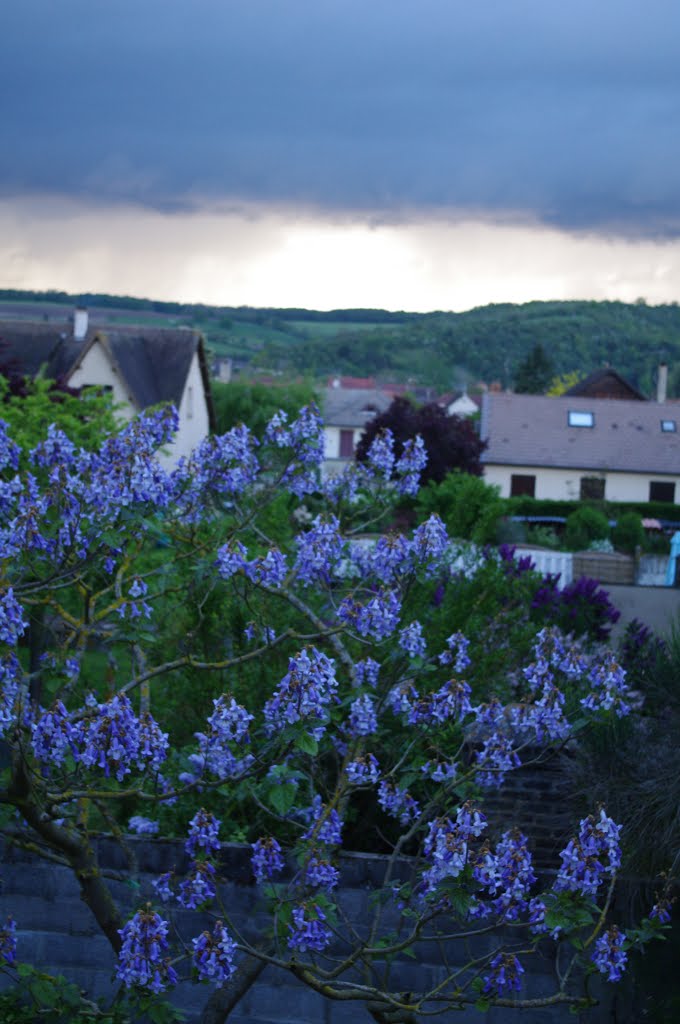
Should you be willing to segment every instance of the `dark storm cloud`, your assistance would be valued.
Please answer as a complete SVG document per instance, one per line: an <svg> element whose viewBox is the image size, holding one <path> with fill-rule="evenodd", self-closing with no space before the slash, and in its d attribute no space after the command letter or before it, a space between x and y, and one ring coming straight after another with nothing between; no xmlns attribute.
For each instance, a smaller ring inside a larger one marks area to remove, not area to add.
<svg viewBox="0 0 680 1024"><path fill-rule="evenodd" d="M503 0L465 4L452 0L115 0L4 0L0 52L0 192L5 195L35 192L58 193L102 201L131 200L166 209L263 200L390 215L445 207L454 215L519 216L577 229L610 228L631 234L680 233L680 5L674 0L576 0L568 5L546 0Z"/></svg>

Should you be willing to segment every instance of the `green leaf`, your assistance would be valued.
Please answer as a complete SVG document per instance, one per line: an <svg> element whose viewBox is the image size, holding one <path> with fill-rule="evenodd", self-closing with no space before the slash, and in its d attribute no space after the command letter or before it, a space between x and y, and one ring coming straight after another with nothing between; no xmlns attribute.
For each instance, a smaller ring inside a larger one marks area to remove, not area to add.
<svg viewBox="0 0 680 1024"><path fill-rule="evenodd" d="M306 732L302 732L298 736L295 741L296 748L314 757L318 752L319 746L317 740Z"/></svg>
<svg viewBox="0 0 680 1024"><path fill-rule="evenodd" d="M39 979L30 983L29 990L33 999L43 1007L52 1008L58 1003L58 996L52 983L43 979Z"/></svg>
<svg viewBox="0 0 680 1024"><path fill-rule="evenodd" d="M279 814L283 816L287 814L294 802L297 790L297 787L291 783L284 783L271 788L268 795L268 800L270 804Z"/></svg>

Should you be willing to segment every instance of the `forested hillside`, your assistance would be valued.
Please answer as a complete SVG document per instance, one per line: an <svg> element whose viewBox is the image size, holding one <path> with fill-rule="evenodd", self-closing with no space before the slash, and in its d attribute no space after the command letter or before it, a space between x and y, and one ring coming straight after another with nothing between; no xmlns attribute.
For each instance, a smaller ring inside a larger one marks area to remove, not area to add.
<svg viewBox="0 0 680 1024"><path fill-rule="evenodd" d="M483 307L459 314L433 313L406 324L381 326L372 331L346 332L341 336L311 340L291 346L267 345L257 358L260 363L320 374L335 372L418 378L424 382L454 386L468 380L500 381L504 386L512 385L517 367L536 344L541 344L552 360L556 375L576 371L584 375L608 362L645 392L653 391L655 370L660 361L667 361L671 368L671 388L680 395L680 372L674 372L677 363L680 371L680 309L676 306L652 306L611 302L536 302L523 305L500 305Z"/></svg>
<svg viewBox="0 0 680 1024"><path fill-rule="evenodd" d="M677 304L662 306L584 301L491 305L456 314L441 312L423 314L367 309L323 311L241 307L216 307L102 295L73 296L55 292L42 293L0 289L0 317L17 314L66 318L76 301L82 301L100 318L113 322L177 323L201 328L215 354L231 356L256 368L323 378L335 373L403 379L446 388L480 380L512 386L519 365L535 345L541 344L552 361L556 375L576 371L583 376L608 362L644 392L653 392L656 367L661 360L670 363L670 395L680 396L680 309Z"/></svg>

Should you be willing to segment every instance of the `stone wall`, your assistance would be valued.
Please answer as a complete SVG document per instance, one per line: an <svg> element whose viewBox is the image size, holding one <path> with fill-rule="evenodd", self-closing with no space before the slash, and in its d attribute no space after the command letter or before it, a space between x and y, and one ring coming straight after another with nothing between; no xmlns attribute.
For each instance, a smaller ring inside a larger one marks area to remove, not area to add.
<svg viewBox="0 0 680 1024"><path fill-rule="evenodd" d="M114 956L87 906L81 901L76 881L69 869L36 859L15 849L3 850L1 872L3 882L0 915L10 914L17 920L19 957L35 966L65 975L94 997L108 996L116 989L113 982ZM230 1015L229 1024L375 1024L362 1003L327 1001L282 971L268 967ZM138 865L131 882L112 878L108 883L119 905L131 912L152 897L151 880L167 869L185 870L187 858L179 842L132 839L128 842ZM249 938L263 933L268 919L249 871L249 849L228 844L224 846L222 872L227 881L220 893L231 917ZM425 979L435 983L445 977L443 962L460 963L462 955L483 956L494 948L493 936L481 935L467 944L467 954L451 942L439 947L422 942L416 949L416 959L403 959L392 967L393 986L402 990L419 990ZM342 857L341 910L359 931L372 913L370 898L384 871L384 860L367 855L351 854ZM443 1024L564 1024L578 1020L564 1006L526 1011L496 1008L483 1015L471 1009L434 1017ZM553 991L553 968L551 955L529 958L523 995L537 997ZM211 992L207 986L184 983L173 992L172 1001L194 1021ZM110 840L99 841L99 860L105 872L126 874L126 859L119 847ZM207 923L199 914L182 911L176 918L180 931L189 936L197 935ZM582 1019L593 1024L612 1020L610 1008L592 1011ZM410 869L407 860L401 864L402 875Z"/></svg>

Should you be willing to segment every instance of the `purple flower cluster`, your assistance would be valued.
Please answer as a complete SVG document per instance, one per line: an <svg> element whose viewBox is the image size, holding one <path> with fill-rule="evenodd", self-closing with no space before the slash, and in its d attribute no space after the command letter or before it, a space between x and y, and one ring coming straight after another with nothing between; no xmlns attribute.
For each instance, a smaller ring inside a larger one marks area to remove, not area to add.
<svg viewBox="0 0 680 1024"><path fill-rule="evenodd" d="M590 693L581 700L581 704L590 710L596 711L603 710L607 711L612 710L620 717L624 716L630 712L630 704L626 701L629 697L629 688L626 682L626 671L621 666L614 655L610 653L604 658L598 659L589 672L588 680L592 688Z"/></svg>
<svg viewBox="0 0 680 1024"><path fill-rule="evenodd" d="M338 609L338 618L363 637L369 636L378 641L387 638L397 628L401 607L400 602L393 590L381 590L376 596L364 603L359 602L350 597L343 600Z"/></svg>
<svg viewBox="0 0 680 1024"><path fill-rule="evenodd" d="M332 934L326 922L326 916L321 908L313 902L306 902L292 910L292 921L288 926L290 934L288 940L288 945L291 950L300 952L313 951L320 952L324 950L331 940Z"/></svg>
<svg viewBox="0 0 680 1024"><path fill-rule="evenodd" d="M370 695L362 695L352 702L347 728L350 736L354 737L367 736L376 732L378 727L377 713L375 703Z"/></svg>
<svg viewBox="0 0 680 1024"><path fill-rule="evenodd" d="M196 909L213 900L216 894L215 884L216 880L216 874L215 869L209 861L194 861L188 874L180 883L177 898L178 902L187 909Z"/></svg>
<svg viewBox="0 0 680 1024"><path fill-rule="evenodd" d="M419 657L425 657L426 653L426 645L421 623L416 620L399 631L398 642L399 646L412 658Z"/></svg>
<svg viewBox="0 0 680 1024"><path fill-rule="evenodd" d="M491 971L484 978L484 992L488 994L494 994L498 995L505 991L520 991L521 985L521 976L526 972L515 954L499 953L490 962Z"/></svg>
<svg viewBox="0 0 680 1024"><path fill-rule="evenodd" d="M259 838L252 846L253 852L251 859L251 865L256 881L261 882L271 878L282 871L284 867L284 861L280 844L272 837Z"/></svg>
<svg viewBox="0 0 680 1024"><path fill-rule="evenodd" d="M669 896L665 895L658 899L650 911L649 916L650 919L656 919L662 924L669 924L671 920L671 915L672 901Z"/></svg>
<svg viewBox="0 0 680 1024"><path fill-rule="evenodd" d="M20 448L8 435L8 425L5 420L0 419L0 470L11 469L15 471L18 469Z"/></svg>
<svg viewBox="0 0 680 1024"><path fill-rule="evenodd" d="M167 902L175 898L175 894L172 888L172 880L175 874L171 871L163 873L158 879L151 880L151 884L161 902Z"/></svg>
<svg viewBox="0 0 680 1024"><path fill-rule="evenodd" d="M428 572L432 572L434 568L439 566L449 544L449 538L445 524L437 514L433 514L414 531L412 542L412 553L415 564L425 567Z"/></svg>
<svg viewBox="0 0 680 1024"><path fill-rule="evenodd" d="M285 579L288 569L285 556L276 548L272 548L265 554L249 560L247 549L240 541L233 541L220 548L217 555L216 564L219 575L226 580L241 572L254 584L273 588L279 587Z"/></svg>
<svg viewBox="0 0 680 1024"><path fill-rule="evenodd" d="M149 590L145 581L136 575L128 591L128 597L133 599L125 602L121 605L118 612L121 618L129 618L134 619L142 617L149 619L151 615L151 608L147 602L143 600ZM140 597L142 600L138 601Z"/></svg>
<svg viewBox="0 0 680 1024"><path fill-rule="evenodd" d="M405 441L403 446L402 453L396 464L395 469L398 479L397 488L399 493L412 496L417 494L421 472L427 464L428 456L422 437L418 434L416 437Z"/></svg>
<svg viewBox="0 0 680 1024"><path fill-rule="evenodd" d="M345 771L348 779L353 785L375 785L378 781L380 776L379 765L377 760L374 755L370 754L359 756L347 764Z"/></svg>
<svg viewBox="0 0 680 1024"><path fill-rule="evenodd" d="M452 679L442 685L439 689L428 694L419 695L415 687L411 687L410 694L401 696L400 711L407 713L408 724L427 727L440 725L449 720L462 721L472 710L470 699L471 691L468 684Z"/></svg>
<svg viewBox="0 0 680 1024"><path fill-rule="evenodd" d="M317 723L310 731L317 740L324 733L328 715L328 706L335 700L338 686L333 661L315 648L305 649L289 660L288 672L271 698L264 706L265 727L267 734L271 735L287 725L303 721L311 721Z"/></svg>
<svg viewBox="0 0 680 1024"><path fill-rule="evenodd" d="M165 954L168 950L168 924L155 912L148 908L136 913L119 932L122 942L116 972L117 976L128 988L136 986L147 989L156 994L177 983L178 977Z"/></svg>
<svg viewBox="0 0 680 1024"><path fill-rule="evenodd" d="M19 637L23 635L27 624L23 617L23 609L14 596L11 586L0 594L0 640L9 645L14 646L18 643Z"/></svg>
<svg viewBox="0 0 680 1024"><path fill-rule="evenodd" d="M69 751L76 761L88 768L101 768L107 777L113 773L119 782L134 769L158 771L168 752L168 738L148 712L137 718L127 696L117 695L104 703L99 705L94 697L87 698L87 716L75 721L61 702L57 701L51 711L43 711L32 727L32 743L36 758L46 765L62 763Z"/></svg>
<svg viewBox="0 0 680 1024"><path fill-rule="evenodd" d="M417 802L407 791L386 780L381 780L378 789L378 801L383 810L392 817L396 818L403 825L408 825L420 815L420 808Z"/></svg>
<svg viewBox="0 0 680 1024"><path fill-rule="evenodd" d="M7 730L15 720L17 700L21 689L20 679L21 675L21 667L16 655L12 653L0 659L0 737L4 735Z"/></svg>
<svg viewBox="0 0 680 1024"><path fill-rule="evenodd" d="M377 434L367 453L367 460L371 470L382 475L385 480L390 480L395 465L394 444L394 438L391 430L387 428Z"/></svg>
<svg viewBox="0 0 680 1024"><path fill-rule="evenodd" d="M612 877L621 865L621 852L619 844L620 827L601 809L597 817L592 815L581 820L578 837L571 839L560 855L562 863L553 887L558 891L575 891L587 896L595 896L606 875Z"/></svg>
<svg viewBox="0 0 680 1024"><path fill-rule="evenodd" d="M350 549L352 564L363 578L374 577L386 586L394 583L410 571L412 563L412 544L402 533L392 532L380 536L376 541L368 544L364 542L355 542Z"/></svg>
<svg viewBox="0 0 680 1024"><path fill-rule="evenodd" d="M220 853L220 842L218 837L220 822L213 814L201 808L194 816L189 825L188 838L185 843L185 850L190 856L194 856L198 850L208 856L214 853Z"/></svg>
<svg viewBox="0 0 680 1024"><path fill-rule="evenodd" d="M192 940L192 960L197 970L199 979L211 982L219 987L230 979L236 969L234 957L237 947L235 942L224 927L221 921L217 921L212 933L206 930Z"/></svg>
<svg viewBox="0 0 680 1024"><path fill-rule="evenodd" d="M328 892L337 886L340 876L338 869L327 859L314 855L309 860L306 866L305 873L305 883L308 887L318 889L323 889Z"/></svg>
<svg viewBox="0 0 680 1024"><path fill-rule="evenodd" d="M334 570L342 556L344 548L344 542L339 531L340 523L334 515L327 518L317 516L307 531L296 536L295 541L297 552L294 569L297 580L304 586L316 585L320 582L326 584L330 583L333 577Z"/></svg>
<svg viewBox="0 0 680 1024"><path fill-rule="evenodd" d="M442 782L449 781L456 778L458 765L457 763L443 762L437 760L435 761L428 761L420 767L421 772L424 776L437 782Z"/></svg>
<svg viewBox="0 0 680 1024"><path fill-rule="evenodd" d="M423 872L422 879L426 892L432 892L444 878L456 878L464 869L468 861L468 836L465 830L459 828L448 816L430 822L424 844L424 855L431 866Z"/></svg>
<svg viewBox="0 0 680 1024"><path fill-rule="evenodd" d="M487 850L480 858L473 871L474 876L488 891L494 899L489 907L496 915L507 920L515 920L529 908L529 889L536 881L537 877L534 872L531 855L527 847L527 837L517 830L512 830L504 833L499 841L493 854Z"/></svg>
<svg viewBox="0 0 680 1024"><path fill-rule="evenodd" d="M620 980L624 972L628 957L624 947L627 936L614 925L597 938L591 959L598 971L606 976L608 981L615 982Z"/></svg>
<svg viewBox="0 0 680 1024"><path fill-rule="evenodd" d="M329 808L322 803L321 797L317 795L314 799L310 812L311 812L312 823L303 838L307 840L312 840L317 843L325 843L329 845L341 845L343 822L338 812L333 808Z"/></svg>
<svg viewBox="0 0 680 1024"><path fill-rule="evenodd" d="M291 449L293 458L286 466L281 477L281 482L293 494L298 497L314 492L318 487L318 470L324 458L324 444L323 425L317 407L313 404L301 409L297 418L288 424L286 412L278 412L270 421L265 431L264 443L279 449Z"/></svg>
<svg viewBox="0 0 680 1024"><path fill-rule="evenodd" d="M221 436L211 435L203 440L194 451L189 459L180 463L173 475L173 483L180 514L187 521L198 521L205 515L205 510L214 507L216 498L241 494L254 483L260 468L255 451L258 443L246 426L240 424Z"/></svg>
<svg viewBox="0 0 680 1024"><path fill-rule="evenodd" d="M158 833L159 829L159 823L142 816L134 815L129 819L128 826L129 830L139 835L154 835Z"/></svg>
<svg viewBox="0 0 680 1024"><path fill-rule="evenodd" d="M488 788L501 786L505 778L506 773L519 767L521 762L510 738L498 732L494 733L483 741L481 748L475 751L474 763L477 769L476 781L480 785Z"/></svg>
<svg viewBox="0 0 680 1024"><path fill-rule="evenodd" d="M12 966L16 964L17 943L16 936L16 923L12 917L8 915L4 927L0 929L0 961Z"/></svg>
<svg viewBox="0 0 680 1024"><path fill-rule="evenodd" d="M186 776L188 782L200 777L206 770L218 778L224 779L241 774L248 768L253 759L252 755L239 756L238 747L249 743L249 727L254 717L230 695L225 694L213 701L214 710L207 721L208 731L196 733L200 753L191 755L190 760L195 772ZM235 753L233 747L237 748Z"/></svg>
<svg viewBox="0 0 680 1024"><path fill-rule="evenodd" d="M458 674L462 674L471 663L470 659L467 653L470 641L462 633L458 632L448 637L446 642L448 650L440 654L438 659L441 665L447 665L453 663L454 671Z"/></svg>
<svg viewBox="0 0 680 1024"><path fill-rule="evenodd" d="M380 664L371 658L366 659L356 662L354 666L354 681L357 686L368 685L374 688L377 685L380 668Z"/></svg>

